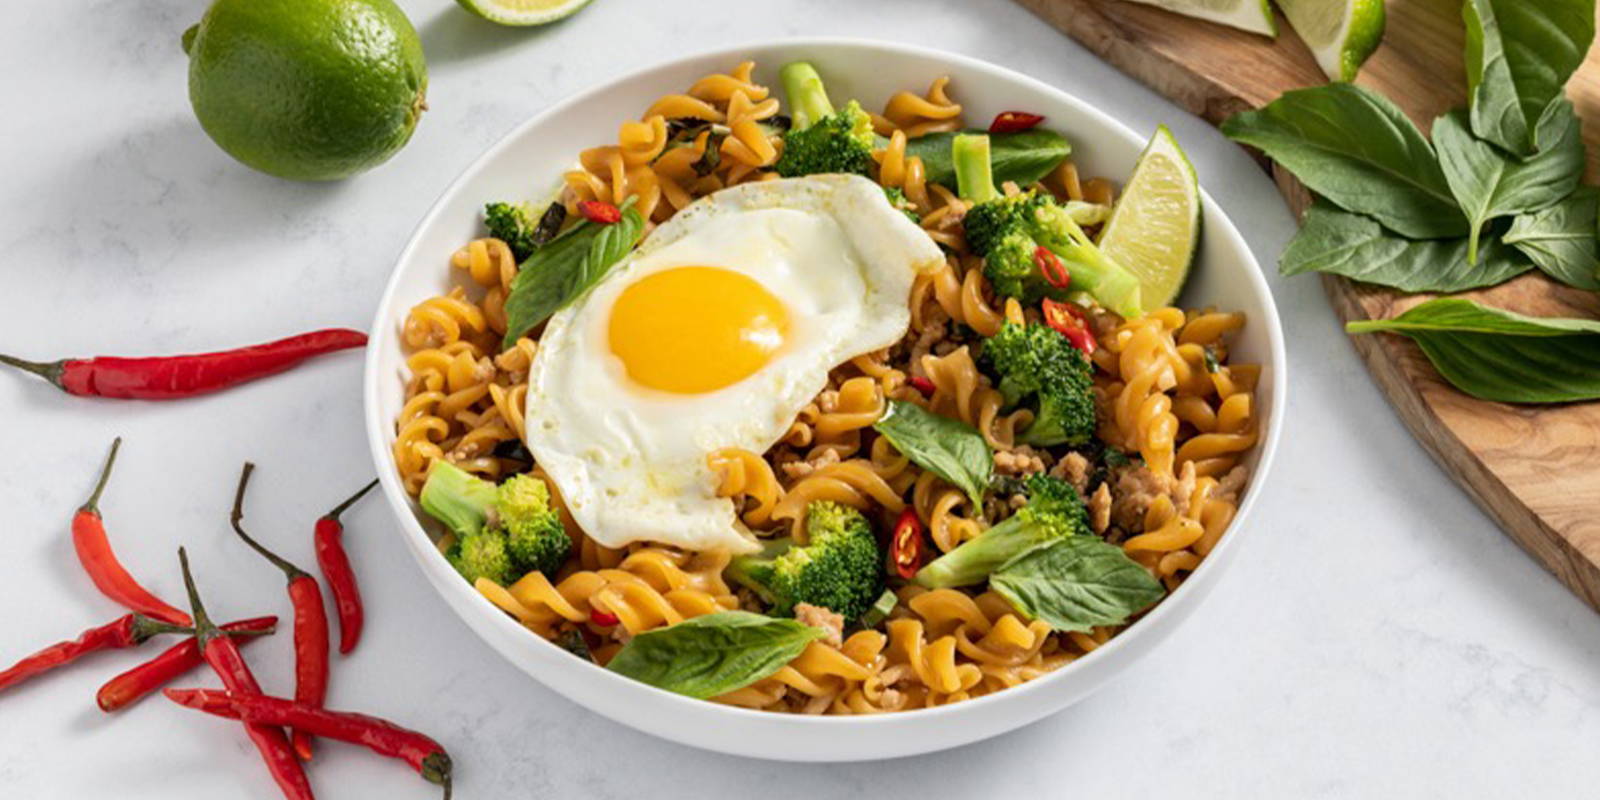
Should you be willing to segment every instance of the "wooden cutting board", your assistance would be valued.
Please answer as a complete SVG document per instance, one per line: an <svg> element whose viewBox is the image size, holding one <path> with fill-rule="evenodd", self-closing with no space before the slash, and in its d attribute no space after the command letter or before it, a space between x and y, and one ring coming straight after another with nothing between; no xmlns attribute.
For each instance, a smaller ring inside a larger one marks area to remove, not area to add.
<svg viewBox="0 0 1600 800"><path fill-rule="evenodd" d="M1394 335L1362 335L1350 339L1407 426L1429 452L1515 540L1591 606L1600 611L1600 402L1539 407L1510 405L1474 400L1445 384L1411 340ZM1279 16L1280 37L1274 40L1122 0L1016 0L1123 71L1214 124L1239 111L1265 105L1285 91L1326 81L1308 50ZM1461 0L1389 0L1385 41L1365 66L1357 82L1391 97L1425 132L1437 116L1465 102ZM1532 272L1500 286L1467 294L1482 302L1536 316L1600 316L1600 294L1569 289ZM1345 320L1391 317L1428 298L1326 276L1323 283L1338 314ZM1600 171L1600 48L1596 48L1567 89L1585 123L1590 183ZM1292 209L1302 214L1311 197L1286 171L1267 165Z"/></svg>

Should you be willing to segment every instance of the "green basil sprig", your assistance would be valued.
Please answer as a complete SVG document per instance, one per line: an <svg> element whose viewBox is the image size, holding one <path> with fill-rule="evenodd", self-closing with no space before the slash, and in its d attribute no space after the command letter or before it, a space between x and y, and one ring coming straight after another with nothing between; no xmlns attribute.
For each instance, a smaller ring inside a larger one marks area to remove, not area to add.
<svg viewBox="0 0 1600 800"><path fill-rule="evenodd" d="M1231 139L1258 148L1296 175L1307 187L1345 209L1371 216L1387 228L1409 237L1422 239L1457 237L1469 233L1468 222L1452 194L1433 148L1401 110L1381 95L1349 83L1333 83L1324 86L1288 92L1260 110L1238 113L1224 122L1220 130Z"/></svg>
<svg viewBox="0 0 1600 800"><path fill-rule="evenodd" d="M996 186L1010 180L1025 188L1048 174L1071 154L1072 148L1067 139L1057 132L1040 128L1025 131L989 134L993 177ZM958 188L950 144L960 131L932 133L907 141L907 156L920 157L923 162L926 180L953 189ZM984 131L965 131L980 133Z"/></svg>
<svg viewBox="0 0 1600 800"><path fill-rule="evenodd" d="M1600 244L1596 237L1597 216L1600 212L1600 192L1590 187L1582 187L1564 200L1539 212L1518 216L1503 238L1504 242L1514 246L1529 257L1537 267L1553 278L1576 288L1600 291Z"/></svg>
<svg viewBox="0 0 1600 800"><path fill-rule="evenodd" d="M1469 262L1467 239L1412 240L1391 232L1369 217L1348 212L1320 199L1306 213L1301 228L1280 258L1279 267L1284 276L1321 271L1409 292L1452 292L1498 284L1532 268L1532 264L1518 252L1491 239L1475 263Z"/></svg>
<svg viewBox="0 0 1600 800"><path fill-rule="evenodd" d="M1470 130L1467 112L1458 109L1435 120L1432 135L1449 186L1471 223L1467 256L1469 263L1476 263L1479 238L1486 223L1494 218L1541 210L1569 195L1576 187L1584 169L1585 153L1579 122L1570 102L1563 98L1551 104L1539 124L1542 144L1537 153L1523 160L1508 154L1493 144L1476 138Z"/></svg>
<svg viewBox="0 0 1600 800"><path fill-rule="evenodd" d="M505 303L507 326L504 346L510 348L518 338L582 295L594 285L638 243L644 229L644 219L628 198L618 222L604 225L583 220L565 233L536 250L521 266Z"/></svg>
<svg viewBox="0 0 1600 800"><path fill-rule="evenodd" d="M1054 540L1051 544L1031 550L1011 560L990 576L989 585L1026 616L1043 620L1057 631L1087 631L1094 626L1122 624L1132 615L1155 603L1165 595L1165 588L1145 568L1127 556L1123 550L1096 537L1074 536Z"/></svg>
<svg viewBox="0 0 1600 800"><path fill-rule="evenodd" d="M1440 373L1456 388L1480 399L1516 403L1553 403L1600 399L1600 320L1564 318L1536 318L1484 306L1463 298L1437 298L1423 303L1392 319L1351 322L1345 328L1351 333L1390 332L1408 336L1415 341Z"/></svg>
<svg viewBox="0 0 1600 800"><path fill-rule="evenodd" d="M717 696L746 686L772 674L801 653L809 643L824 635L821 630L790 619L780 619L743 611L727 611L691 618L675 625L642 633L631 639L608 664L606 669L659 688L700 699Z"/></svg>
<svg viewBox="0 0 1600 800"><path fill-rule="evenodd" d="M932 472L966 493L976 508L982 508L983 494L991 479L993 468L993 455L989 446L977 429L960 421L936 414L907 401L890 400L887 413L873 426L898 450L919 466Z"/></svg>
<svg viewBox="0 0 1600 800"><path fill-rule="evenodd" d="M1477 135L1517 155L1528 156L1548 145L1537 124L1551 102L1559 98L1567 81L1583 61L1595 34L1595 0L1467 0L1463 9L1467 30L1465 55L1471 114L1471 128Z"/></svg>

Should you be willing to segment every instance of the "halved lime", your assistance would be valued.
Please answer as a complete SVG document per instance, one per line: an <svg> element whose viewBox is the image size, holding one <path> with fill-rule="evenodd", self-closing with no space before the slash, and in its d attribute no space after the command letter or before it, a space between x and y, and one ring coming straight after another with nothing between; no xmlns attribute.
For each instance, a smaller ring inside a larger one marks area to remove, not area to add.
<svg viewBox="0 0 1600 800"><path fill-rule="evenodd" d="M477 15L495 23L508 26L539 26L559 20L571 15L587 4L591 0L456 0L460 5Z"/></svg>
<svg viewBox="0 0 1600 800"><path fill-rule="evenodd" d="M1277 0L1288 21L1308 46L1327 75L1334 81L1352 81L1362 65L1377 47L1383 36L1386 20L1384 0Z"/></svg>
<svg viewBox="0 0 1600 800"><path fill-rule="evenodd" d="M1144 4L1157 6L1185 15L1234 27L1251 32L1273 37L1277 34L1276 22L1269 4L1269 0L1133 0Z"/></svg>
<svg viewBox="0 0 1600 800"><path fill-rule="evenodd" d="M1187 279L1201 233L1201 201L1196 173L1169 130L1160 125L1142 153L1098 244L1105 255L1140 278L1143 306L1149 310L1172 304Z"/></svg>

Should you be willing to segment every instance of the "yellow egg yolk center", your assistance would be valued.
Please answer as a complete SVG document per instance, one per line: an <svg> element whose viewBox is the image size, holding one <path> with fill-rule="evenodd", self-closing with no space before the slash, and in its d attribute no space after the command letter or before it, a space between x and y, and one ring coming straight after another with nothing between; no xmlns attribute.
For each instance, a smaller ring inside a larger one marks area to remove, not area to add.
<svg viewBox="0 0 1600 800"><path fill-rule="evenodd" d="M784 304L757 281L741 273L718 267L691 266L668 269L642 278L623 290L611 309L608 334L610 349L622 362L631 379L652 389L683 394L712 392L736 383L764 367L782 347L791 322Z"/></svg>

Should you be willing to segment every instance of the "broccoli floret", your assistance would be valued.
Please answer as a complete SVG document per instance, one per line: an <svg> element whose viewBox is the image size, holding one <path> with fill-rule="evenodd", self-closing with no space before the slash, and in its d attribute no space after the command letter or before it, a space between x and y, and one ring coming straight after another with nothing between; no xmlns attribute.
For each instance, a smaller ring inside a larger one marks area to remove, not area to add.
<svg viewBox="0 0 1600 800"><path fill-rule="evenodd" d="M875 603L884 588L882 558L869 522L860 512L832 501L816 501L807 507L806 529L809 543L801 547L788 539L774 540L759 554L737 558L728 568L728 577L753 590L770 603L773 615L792 615L795 604L804 603L827 608L849 620L858 620Z"/></svg>
<svg viewBox="0 0 1600 800"><path fill-rule="evenodd" d="M505 242L518 262L525 260L537 247L535 236L539 220L533 208L527 203L492 202L485 206L484 216L485 224L490 235Z"/></svg>
<svg viewBox="0 0 1600 800"><path fill-rule="evenodd" d="M431 468L419 500L424 510L445 525L457 539L446 556L470 583L483 576L501 583L536 570L551 574L561 567L571 550L571 542L551 501L548 485L539 479L528 475L513 476L500 486L476 477L447 462L438 461Z"/></svg>
<svg viewBox="0 0 1600 800"><path fill-rule="evenodd" d="M509 552L515 569L524 574L538 570L552 576L564 564L571 552L572 542L565 530L558 512L552 505L548 486L540 479L524 474L511 477L498 487L497 506L499 520L507 535Z"/></svg>
<svg viewBox="0 0 1600 800"><path fill-rule="evenodd" d="M903 213L912 223L920 225L921 218L901 188L895 187L885 187L884 191L891 206Z"/></svg>
<svg viewBox="0 0 1600 800"><path fill-rule="evenodd" d="M782 177L794 177L823 173L868 174L874 138L871 120L867 113L853 100L836 112L827 96L823 82L813 66L806 62L794 62L782 68L780 77L790 105L792 124L783 137L783 151L774 168Z"/></svg>
<svg viewBox="0 0 1600 800"><path fill-rule="evenodd" d="M1015 557L1058 538L1081 535L1092 535L1083 503L1072 486L1059 479L1036 473L1026 481L1029 498L1027 505L1005 520L926 565L915 575L914 582L928 588L947 588L982 583L994 571Z"/></svg>
<svg viewBox="0 0 1600 800"><path fill-rule="evenodd" d="M1007 321L995 336L985 341L982 353L1000 378L999 390L1009 406L1027 402L1036 407L1033 421L1017 435L1017 442L1036 446L1079 445L1091 440L1096 428L1091 361L1059 332L1039 323L1023 325Z"/></svg>
<svg viewBox="0 0 1600 800"><path fill-rule="evenodd" d="M447 561L470 583L475 583L481 577L503 585L513 580L512 560L508 552L507 539L501 530L484 528L459 538L447 555Z"/></svg>
<svg viewBox="0 0 1600 800"><path fill-rule="evenodd" d="M961 197L974 203L963 219L968 244L985 259L985 274L996 292L1030 305L1045 297L1064 299L1068 289L1087 291L1105 306L1128 318L1143 315L1138 277L1105 256L1074 219L1073 212L1057 204L1050 196L1033 191L1005 197L993 186L988 136L980 134L963 134L954 138L951 151ZM1069 288L1052 285L1039 268L1035 254L1042 246L1061 260L1070 277Z"/></svg>

